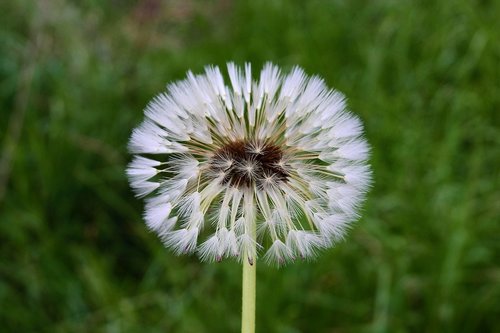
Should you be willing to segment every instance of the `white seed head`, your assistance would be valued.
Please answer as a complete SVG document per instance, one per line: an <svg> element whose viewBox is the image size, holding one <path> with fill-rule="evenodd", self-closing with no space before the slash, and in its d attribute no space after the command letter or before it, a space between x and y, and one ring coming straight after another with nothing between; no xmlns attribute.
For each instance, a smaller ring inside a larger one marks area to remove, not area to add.
<svg viewBox="0 0 500 333"><path fill-rule="evenodd" d="M201 76L189 72L186 79L167 85L167 91L154 98L145 108L145 120L133 131L129 144L130 151L135 155L127 170L131 185L138 197L146 197L144 218L149 229L159 234L165 245L179 254L196 252L202 260L217 261L230 257L254 261L262 252L266 262L281 265L296 259L314 257L320 249L329 247L343 237L349 226L358 216L358 209L371 182L371 171L367 161L370 147L362 135L363 129L361 121L347 109L345 95L327 87L320 77L309 77L297 66L288 74L282 74L279 68L269 63L264 66L257 81L252 79L251 66L247 63L243 69L230 62L227 67L229 82L225 82L219 67L208 66Z"/></svg>

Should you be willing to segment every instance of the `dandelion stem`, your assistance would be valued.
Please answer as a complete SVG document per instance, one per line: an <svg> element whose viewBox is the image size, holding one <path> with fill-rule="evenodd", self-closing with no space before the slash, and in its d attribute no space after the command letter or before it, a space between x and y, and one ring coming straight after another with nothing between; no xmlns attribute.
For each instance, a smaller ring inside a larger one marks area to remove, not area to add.
<svg viewBox="0 0 500 333"><path fill-rule="evenodd" d="M255 333L255 310L256 288L256 260L254 259L246 258L243 262L243 271L242 294L242 320L241 333Z"/></svg>

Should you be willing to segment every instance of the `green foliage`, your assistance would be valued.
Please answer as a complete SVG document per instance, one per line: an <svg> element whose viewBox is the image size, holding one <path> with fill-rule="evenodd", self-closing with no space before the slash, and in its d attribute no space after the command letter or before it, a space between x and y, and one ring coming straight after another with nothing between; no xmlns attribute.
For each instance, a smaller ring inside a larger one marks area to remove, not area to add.
<svg viewBox="0 0 500 333"><path fill-rule="evenodd" d="M0 224L0 332L235 332L239 331L241 272L237 262L206 264L189 257L174 257L145 227L141 219L142 203L132 196L123 170L130 159L125 147L132 128L142 119L142 108L167 82L182 78L187 70L200 71L205 64L223 65L227 60L251 61L257 69L268 59L287 69L298 63L310 74L317 73L348 96L351 108L362 117L373 151L372 158L375 180L361 219L346 240L311 263L301 262L281 269L258 266L257 332L500 332L500 173L500 85L500 3L496 1L280 1L119 1L1 1L0 6Z"/></svg>

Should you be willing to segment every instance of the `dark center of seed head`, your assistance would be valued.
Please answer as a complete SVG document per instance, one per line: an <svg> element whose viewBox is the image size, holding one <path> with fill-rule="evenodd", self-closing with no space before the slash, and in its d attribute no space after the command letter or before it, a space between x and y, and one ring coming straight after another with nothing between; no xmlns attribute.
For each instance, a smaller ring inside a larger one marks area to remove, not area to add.
<svg viewBox="0 0 500 333"><path fill-rule="evenodd" d="M215 152L209 163L210 169L214 175L223 175L222 184L237 187L251 187L255 185L262 187L275 185L287 181L289 174L283 162L283 153L280 147L269 143L243 141L243 140L228 143Z"/></svg>

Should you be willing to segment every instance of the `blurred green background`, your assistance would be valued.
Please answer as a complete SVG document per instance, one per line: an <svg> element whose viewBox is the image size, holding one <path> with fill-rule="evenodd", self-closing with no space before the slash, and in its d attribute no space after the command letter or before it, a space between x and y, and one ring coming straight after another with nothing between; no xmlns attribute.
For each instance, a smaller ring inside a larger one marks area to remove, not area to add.
<svg viewBox="0 0 500 333"><path fill-rule="evenodd" d="M350 107L363 119L372 149L375 184L364 207L363 215L345 242L323 253L316 262L300 262L280 269L258 265L257 331L275 333L320 332L500 332L500 1L481 1L289 1L279 0L229 1L157 0L135 1L20 0L0 2L0 332L239 332L241 267L230 261L214 264L200 263L195 257L175 257L142 223L142 202L134 198L123 170L131 159L125 147L132 129L142 120L144 105L170 81L183 78L187 70L201 72L205 64L252 61L256 73L268 59L287 70L297 63L310 74L317 73L348 96Z"/></svg>

